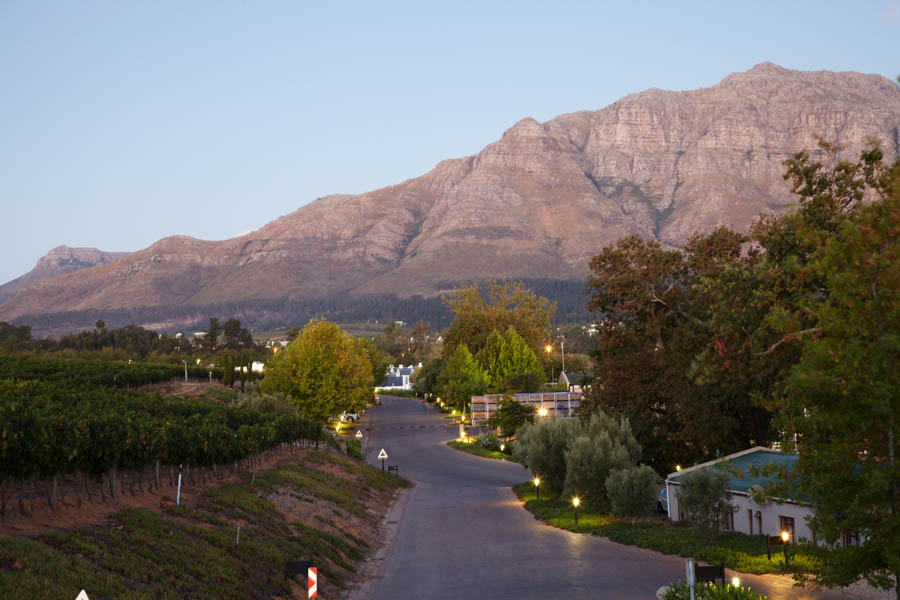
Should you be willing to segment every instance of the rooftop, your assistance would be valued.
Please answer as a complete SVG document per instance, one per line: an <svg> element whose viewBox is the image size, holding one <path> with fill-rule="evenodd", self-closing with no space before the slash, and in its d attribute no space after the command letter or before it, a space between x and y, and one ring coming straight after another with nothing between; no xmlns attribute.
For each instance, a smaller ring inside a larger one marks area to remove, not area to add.
<svg viewBox="0 0 900 600"><path fill-rule="evenodd" d="M779 451L761 447L757 447L748 450L724 457L720 459L692 467L669 475L666 479L671 482L680 484L680 480L685 474L694 470L716 466L720 465L729 476L730 483L729 487L731 491L736 492L748 493L750 488L754 485L758 485L764 488L773 482L775 475L754 475L751 471L751 467L758 469L771 465L785 468L790 472L798 458L798 454L786 454Z"/></svg>

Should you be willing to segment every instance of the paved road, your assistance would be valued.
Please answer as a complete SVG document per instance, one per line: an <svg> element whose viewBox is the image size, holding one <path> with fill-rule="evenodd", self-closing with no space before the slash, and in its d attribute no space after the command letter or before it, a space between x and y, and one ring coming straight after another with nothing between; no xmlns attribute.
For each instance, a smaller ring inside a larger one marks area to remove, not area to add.
<svg viewBox="0 0 900 600"><path fill-rule="evenodd" d="M380 466L376 456L382 447L389 454L388 464L399 464L400 474L415 482L400 516L396 536L386 554L382 577L369 587L371 600L490 598L494 600L515 599L652 599L659 587L684 577L684 559L613 543L602 537L566 532L538 522L519 503L510 486L529 478L529 474L517 464L472 456L447 447L445 442L458 436L458 427L448 427L438 412L416 400L381 396L383 406L368 410L358 426L365 432L364 447L368 462ZM815 594L791 589L787 578L743 576L745 582L773 599L815 599L857 598L837 591Z"/></svg>

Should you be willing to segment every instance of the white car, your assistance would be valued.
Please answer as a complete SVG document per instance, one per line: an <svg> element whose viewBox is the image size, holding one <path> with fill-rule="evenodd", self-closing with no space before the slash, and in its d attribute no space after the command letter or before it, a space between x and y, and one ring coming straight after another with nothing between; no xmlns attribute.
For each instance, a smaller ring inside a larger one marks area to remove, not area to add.
<svg viewBox="0 0 900 600"><path fill-rule="evenodd" d="M340 421L354 422L359 419L359 413L353 413L343 412L339 417Z"/></svg>

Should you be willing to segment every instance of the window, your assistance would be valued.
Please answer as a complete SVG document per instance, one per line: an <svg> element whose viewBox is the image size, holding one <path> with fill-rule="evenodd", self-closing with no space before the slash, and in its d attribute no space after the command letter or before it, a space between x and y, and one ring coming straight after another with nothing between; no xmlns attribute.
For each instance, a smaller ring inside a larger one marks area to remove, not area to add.
<svg viewBox="0 0 900 600"><path fill-rule="evenodd" d="M724 531L734 531L734 513L732 508L728 508L722 513L720 521L721 523L721 529Z"/></svg>
<svg viewBox="0 0 900 600"><path fill-rule="evenodd" d="M789 535L789 542L794 543L795 541L794 518L785 516L779 516L779 534L784 531L787 531Z"/></svg>
<svg viewBox="0 0 900 600"><path fill-rule="evenodd" d="M860 546L860 538L859 531L854 531L845 533L844 532L843 539L843 545L846 547L856 547Z"/></svg>

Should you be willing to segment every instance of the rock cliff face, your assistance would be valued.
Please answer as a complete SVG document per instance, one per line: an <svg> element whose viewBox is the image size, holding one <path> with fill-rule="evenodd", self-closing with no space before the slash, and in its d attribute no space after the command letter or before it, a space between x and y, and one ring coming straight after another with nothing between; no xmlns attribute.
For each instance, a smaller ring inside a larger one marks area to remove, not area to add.
<svg viewBox="0 0 900 600"><path fill-rule="evenodd" d="M0 286L0 304L16 295L19 291L40 280L76 271L101 264L107 263L127 255L125 252L106 252L91 248L73 248L62 245L51 250L44 256L39 259L33 270L7 283Z"/></svg>
<svg viewBox="0 0 900 600"><path fill-rule="evenodd" d="M792 201L781 162L800 150L816 151L818 136L841 147L841 157L856 158L868 138L878 139L891 160L900 152L900 89L885 77L855 73L799 72L764 63L703 90L676 92L653 89L627 97L601 110L564 114L544 124L525 118L475 156L443 161L426 175L362 195L324 197L245 236L215 243L180 237L166 238L146 249L80 273L42 280L0 306L0 321L42 312L144 306L197 305L253 299L323 296L341 292L366 293L434 294L449 282L494 276L577 279L586 277L588 260L607 244L633 232L678 247L695 231L707 231L721 224L745 230L760 213L789 209Z"/></svg>

